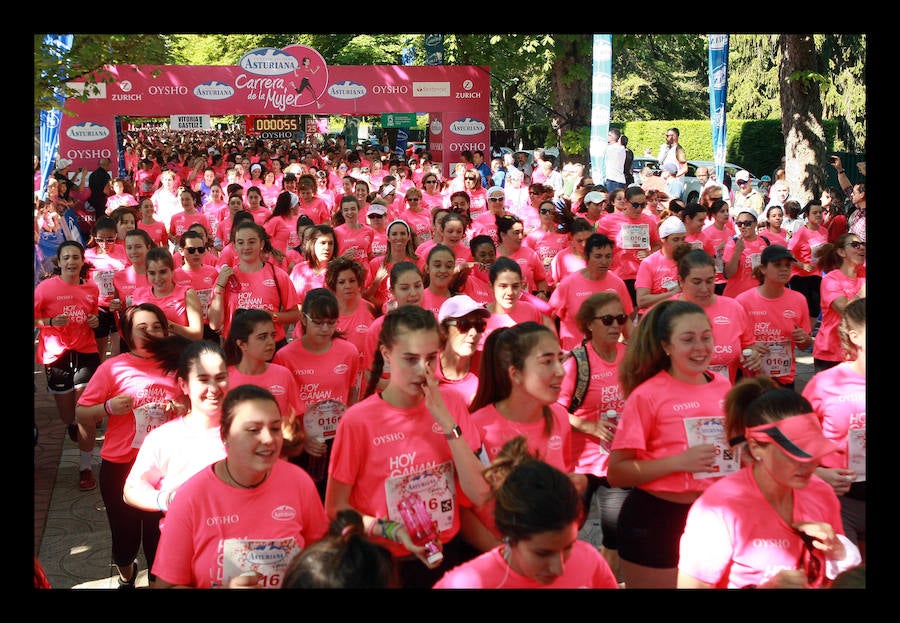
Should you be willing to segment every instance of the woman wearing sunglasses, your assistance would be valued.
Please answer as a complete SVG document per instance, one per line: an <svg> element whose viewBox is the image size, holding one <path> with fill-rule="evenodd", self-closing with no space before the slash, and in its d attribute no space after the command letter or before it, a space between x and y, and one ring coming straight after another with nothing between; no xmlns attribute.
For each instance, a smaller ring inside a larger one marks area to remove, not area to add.
<svg viewBox="0 0 900 623"><path fill-rule="evenodd" d="M768 246L769 241L757 233L758 219L757 214L748 209L740 211L735 217L734 223L737 234L731 239L726 242L723 253L724 271L727 281L722 295L734 298L740 293L758 286L760 282L754 275L754 271L760 264L761 252Z"/></svg>
<svg viewBox="0 0 900 623"><path fill-rule="evenodd" d="M479 360L477 347L480 339L486 328L490 314L485 307L465 294L450 297L441 305L438 315L441 348L434 372L439 384L446 385L461 395L468 406L471 402L477 390L479 381L478 374Z"/></svg>
<svg viewBox="0 0 900 623"><path fill-rule="evenodd" d="M179 239L179 247L183 262L182 266L176 269L174 273L174 280L176 285L189 287L194 289L200 301L201 314L203 319L203 339L219 343L221 338L209 327L208 308L218 274L217 266L208 264L204 261L208 256L206 242L201 233L189 228Z"/></svg>
<svg viewBox="0 0 900 623"><path fill-rule="evenodd" d="M689 511L680 543L677 588L818 588L827 587L837 574L861 563L860 550L844 535L838 498L831 486L814 473L823 458L836 450L837 446L826 438L809 402L794 391L780 387L769 378L760 377L741 381L730 390L725 398L726 432L731 446L739 445L745 467L717 481L696 500Z"/></svg>
<svg viewBox="0 0 900 623"><path fill-rule="evenodd" d="M813 361L815 372L819 372L837 365L845 360L838 329L843 311L851 301L865 297L865 278L866 245L856 234L846 233L839 236L834 244L826 243L819 248L818 265L825 274L821 281L820 291L822 308L822 321L813 346Z"/></svg>
<svg viewBox="0 0 900 623"><path fill-rule="evenodd" d="M359 350L337 330L340 312L337 297L328 288L317 288L308 292L303 301L299 324L302 328L302 335L275 353L272 362L285 367L293 372L299 391L298 417L302 416L306 438L303 455L291 460L306 469L315 482L323 502L325 493L326 473L330 450L338 423L346 408L356 402L359 396Z"/></svg>
<svg viewBox="0 0 900 623"><path fill-rule="evenodd" d="M613 254L613 242L606 235L594 233L589 236L585 243L586 268L566 275L557 286L550 298L549 305L560 321L560 339L563 349L568 351L582 343L585 338L583 331L579 328L576 316L585 298L596 292L608 291L618 294L628 316L634 311L630 295L623 280L609 270ZM621 323L626 339L630 332L632 323Z"/></svg>
<svg viewBox="0 0 900 623"><path fill-rule="evenodd" d="M92 245L84 250L84 263L88 266L87 275L99 288L98 309L99 324L93 331L96 339L101 361L105 360L108 353L118 353L118 339L115 316L110 310L110 303L116 296L114 281L114 274L123 271L129 262L123 246L117 245L117 232L115 222L110 216L99 216L92 230Z"/></svg>
<svg viewBox="0 0 900 623"><path fill-rule="evenodd" d="M576 315L576 323L585 336L583 347L588 365L589 381L579 402L574 401L580 373L578 359L573 355L564 362L565 375L557 402L567 409L572 430L571 451L575 461L574 471L586 475L588 482L583 498L585 517L589 515L595 496L601 524L602 540L601 551L613 570L618 574L617 533L618 514L629 490L610 486L607 477L609 451L616 429L616 424L624 406L624 395L619 378L618 368L624 356L626 347L621 340L623 327L627 320L622 297L614 292L596 292L585 299Z"/></svg>
<svg viewBox="0 0 900 623"><path fill-rule="evenodd" d="M464 174L464 186L463 191L466 192L469 198L470 210L469 218L473 219L488 211L487 198L487 194L485 189L482 185L481 174L475 169L467 169Z"/></svg>

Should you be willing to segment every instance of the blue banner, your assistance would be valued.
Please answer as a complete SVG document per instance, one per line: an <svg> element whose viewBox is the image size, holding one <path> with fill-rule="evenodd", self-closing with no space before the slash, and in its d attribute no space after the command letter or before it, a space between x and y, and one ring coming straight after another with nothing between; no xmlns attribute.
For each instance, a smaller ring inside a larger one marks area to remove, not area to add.
<svg viewBox="0 0 900 623"><path fill-rule="evenodd" d="M724 180L724 166L726 161L727 147L726 105L727 99L729 34L708 35L710 114L712 143L717 179L721 184Z"/></svg>
<svg viewBox="0 0 900 623"><path fill-rule="evenodd" d="M612 34L594 34L593 39L592 91L590 147L590 173L593 178L602 182L605 178L605 155L610 118L612 55Z"/></svg>
<svg viewBox="0 0 900 623"><path fill-rule="evenodd" d="M424 40L425 52L426 56L425 65L444 65L444 38L443 34L424 34Z"/></svg>
<svg viewBox="0 0 900 623"><path fill-rule="evenodd" d="M396 145L394 151L395 155L399 158L401 162L405 162L405 152L408 145L409 134L404 128L398 129ZM402 48L401 55L403 65L415 65L415 46L409 45Z"/></svg>
<svg viewBox="0 0 900 623"><path fill-rule="evenodd" d="M57 90L56 97L59 107L50 111L41 111L40 120L40 148L41 170L41 197L45 198L47 185L49 178L55 169L57 151L59 143L59 130L61 125L62 115L61 111L65 102L61 84ZM60 58L72 48L74 36L70 34L64 35L53 35L47 34L44 39L44 45Z"/></svg>

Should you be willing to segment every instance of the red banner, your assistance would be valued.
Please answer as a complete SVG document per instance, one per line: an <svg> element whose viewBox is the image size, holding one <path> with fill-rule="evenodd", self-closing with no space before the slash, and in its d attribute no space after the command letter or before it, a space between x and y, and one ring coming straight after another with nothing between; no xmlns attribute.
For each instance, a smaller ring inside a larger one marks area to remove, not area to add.
<svg viewBox="0 0 900 623"><path fill-rule="evenodd" d="M319 115L376 115L386 111L429 113L430 119L429 136L433 151L443 154L434 161L457 162L463 149L490 151L489 107L490 103L490 82L488 68L471 66L327 66L319 53L308 46L292 45L283 49L263 48L246 53L237 66L111 66L106 69L115 78L83 102L72 97L65 105L75 116L63 115L59 155L73 161L73 166L96 167L97 158L108 157L116 162L115 116L166 117L173 114L240 115L273 116L310 114Z"/></svg>

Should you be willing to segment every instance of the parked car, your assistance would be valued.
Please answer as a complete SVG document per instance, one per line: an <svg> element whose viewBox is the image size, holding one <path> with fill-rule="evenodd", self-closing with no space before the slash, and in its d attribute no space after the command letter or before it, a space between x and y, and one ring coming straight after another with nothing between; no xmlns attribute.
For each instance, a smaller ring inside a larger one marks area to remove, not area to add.
<svg viewBox="0 0 900 623"><path fill-rule="evenodd" d="M639 185L643 183L642 172L645 166L649 167L653 171L658 174L661 170L658 160L654 157L642 156L635 156L631 169L634 180Z"/></svg>
<svg viewBox="0 0 900 623"><path fill-rule="evenodd" d="M685 188L685 192L683 196L685 203L698 200L702 190L702 185L696 177L696 168L703 166L714 171L716 165L714 161L688 160L688 170L684 177ZM745 168L737 164L725 162L725 171L730 179L732 192L736 191L735 177L738 171L745 170ZM760 181L752 172L748 171L752 187L758 190Z"/></svg>

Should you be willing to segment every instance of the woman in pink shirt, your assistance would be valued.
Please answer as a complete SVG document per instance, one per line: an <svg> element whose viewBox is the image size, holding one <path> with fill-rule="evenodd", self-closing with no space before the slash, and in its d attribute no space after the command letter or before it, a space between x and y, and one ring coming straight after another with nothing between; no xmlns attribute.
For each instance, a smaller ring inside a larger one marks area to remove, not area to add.
<svg viewBox="0 0 900 623"><path fill-rule="evenodd" d="M555 328L550 319L543 314L531 303L521 299L524 282L520 266L512 258L500 257L491 265L489 272L489 279L493 295L492 301L485 306L491 312L486 330L479 345L479 351L483 347L486 337L495 329L502 327L510 327L522 322L531 321L542 323L549 328Z"/></svg>
<svg viewBox="0 0 900 623"><path fill-rule="evenodd" d="M690 203L677 215L685 225L685 242L689 243L692 247L706 250L712 256L714 256L714 249L712 245L708 245L707 241L702 232L706 222L706 209L698 203Z"/></svg>
<svg viewBox="0 0 900 623"><path fill-rule="evenodd" d="M617 528L621 572L627 588L674 588L676 584L679 540L690 505L717 477L738 469L738 462L722 453L727 449L722 403L731 384L725 377L707 370L715 348L711 322L701 306L685 301L666 300L653 306L640 322L631 337L619 372L625 399L608 464L607 478L612 487L633 487L621 508Z"/></svg>
<svg viewBox="0 0 900 623"><path fill-rule="evenodd" d="M433 173L426 173L422 178L422 208L431 214L436 209L444 206L446 197L442 192L440 181L437 175Z"/></svg>
<svg viewBox="0 0 900 623"><path fill-rule="evenodd" d="M759 234L766 237L771 244L778 244L788 247L787 231L782 228L784 215L783 208L777 205L771 205L765 211L765 219L760 225Z"/></svg>
<svg viewBox="0 0 900 623"><path fill-rule="evenodd" d="M494 522L503 540L488 551L447 571L435 585L434 589L531 589L618 588L616 577L600 553L590 544L577 538L582 518L582 508L578 492L567 473L531 455L524 438L518 435L504 446L502 455L486 470L485 477L496 483L494 495Z"/></svg>
<svg viewBox="0 0 900 623"><path fill-rule="evenodd" d="M823 225L824 209L819 199L813 199L804 206L802 214L806 215L806 223L793 234L788 242L787 247L798 260L792 267L792 276L788 284L791 289L804 295L808 303L810 319L818 319L821 312L820 291L822 276L822 269L818 265L818 253L820 248L829 241L827 228Z"/></svg>
<svg viewBox="0 0 900 623"><path fill-rule="evenodd" d="M824 457L815 473L832 487L840 500L843 527L848 538L859 547L864 563L866 555L866 393L866 298L856 298L845 306L838 330L842 347L848 360L816 373L806 384L802 393L810 402L822 425L824 435L838 446L837 451Z"/></svg>
<svg viewBox="0 0 900 623"><path fill-rule="evenodd" d="M115 289L115 296L110 301L110 311L118 315L126 308L133 304L133 294L136 288L149 286L146 257L150 249L157 247L147 231L137 229L126 234L125 243L125 251L130 263L124 270L117 272L112 276ZM127 346L125 341L120 339L120 351L124 353Z"/></svg>
<svg viewBox="0 0 900 623"><path fill-rule="evenodd" d="M132 304L138 304L146 302L155 304L162 309L169 322L168 331L191 340L201 340L203 333L203 318L199 296L191 286L176 284L174 258L167 248L157 247L147 252L146 259L148 285L136 288L132 296Z"/></svg>
<svg viewBox="0 0 900 623"><path fill-rule="evenodd" d="M479 382L478 372L480 360L477 348L478 344L487 324L486 320L490 313L480 304L466 295L462 294L448 298L441 306L438 315L441 338L441 352L435 367L435 374L441 384L449 386L462 395L467 405L471 403L476 393Z"/></svg>
<svg viewBox="0 0 900 623"><path fill-rule="evenodd" d="M413 305L421 307L424 290L423 275L416 264L406 261L395 263L390 272L390 297L384 308L385 312L407 305ZM363 386L367 389L362 393L369 394L385 387L390 377L389 365L383 366L377 377L372 375L372 370L377 352L378 344L378 338L385 316L380 314L373 321L366 336L364 349L361 353L363 376Z"/></svg>
<svg viewBox="0 0 900 623"><path fill-rule="evenodd" d="M623 280L609 270L613 256L613 242L605 234L593 233L587 239L584 247L587 260L585 268L569 274L559 283L551 296L549 304L555 316L559 318L561 344L566 352L583 342L585 336L578 327L576 316L586 297L594 293L604 291L615 292L621 297L626 313L630 317L634 309L631 301L631 297ZM623 328L626 338L630 334L633 324L629 321Z"/></svg>
<svg viewBox="0 0 900 623"><path fill-rule="evenodd" d="M753 346L756 340L751 323L745 309L733 299L715 293L715 259L702 249L692 249L686 245L675 251L674 259L677 263L680 291L672 300L683 300L701 305L710 320L715 344L715 350L708 368L726 377L733 383L737 380L737 374L743 364L745 372L757 372L760 364L760 354L755 349L747 359L743 358L742 351Z"/></svg>
<svg viewBox="0 0 900 623"><path fill-rule="evenodd" d="M271 214L271 210L264 202L260 189L256 186L252 186L247 189L245 194L246 200L246 204L244 209L252 215L255 222L261 225L263 225Z"/></svg>
<svg viewBox="0 0 900 623"><path fill-rule="evenodd" d="M841 363L845 358L839 334L841 315L848 303L856 299L865 297L865 284L864 267L866 259L866 244L855 234L847 233L839 236L834 244L827 243L819 248L818 265L825 273L820 286L822 308L822 321L813 346L813 360L815 372L820 372Z"/></svg>
<svg viewBox="0 0 900 623"><path fill-rule="evenodd" d="M286 344L286 327L297 322L300 316L297 292L292 286L291 280L284 270L263 259L262 254L267 237L264 227L254 222L243 221L233 227L234 245L240 259L236 267L225 264L221 267L208 311L210 326L227 339L232 316L238 308L254 308L265 309L271 313L276 329L276 351Z"/></svg>
<svg viewBox="0 0 900 623"><path fill-rule="evenodd" d="M361 263L345 256L340 256L329 262L325 277L325 286L335 294L338 303L339 315L336 331L358 348L361 357L365 346L365 341L375 317L375 313L378 308L362 296L362 288L367 272ZM295 329L295 338L300 336L299 332Z"/></svg>
<svg viewBox="0 0 900 623"><path fill-rule="evenodd" d="M589 513L594 497L599 508L602 534L602 554L618 575L618 546L616 534L618 515L629 490L610 486L607 477L609 450L624 403L624 395L619 378L618 368L624 356L626 346L621 340L623 327L628 323L622 295L612 292L597 292L586 298L576 314L576 322L586 339L582 345L588 364L588 383L579 403L574 400L579 383L580 365L576 356L569 356L564 363L565 375L557 402L567 409L569 422L572 428L572 451L575 472L585 474L588 484L582 497L585 514Z"/></svg>
<svg viewBox="0 0 900 623"><path fill-rule="evenodd" d="M106 215L111 215L113 210L121 206L138 206L138 201L134 195L126 190L125 180L121 178L115 178L112 182L114 194L107 197L106 210Z"/></svg>
<svg viewBox="0 0 900 623"><path fill-rule="evenodd" d="M150 570L153 564L160 535L159 523L163 513L141 510L126 503L123 498L124 484L146 435L179 413L178 405L173 401L183 394L172 372L176 367L177 355L186 345L184 338L168 335L168 321L161 309L150 302L127 307L120 321L120 334L129 351L112 357L103 362L94 374L78 401L76 417L89 447L94 448L97 424L104 419L108 419L100 453L102 460L99 475L101 496L106 509L112 539L112 560L118 571L120 586L133 587L138 573L137 554L142 545Z"/></svg>
<svg viewBox="0 0 900 623"><path fill-rule="evenodd" d="M134 507L149 512L166 511L180 486L200 470L225 456L225 449L219 434L222 403L229 386L230 376L227 371L225 354L220 344L198 340L186 346L179 357L175 376L181 390L189 400L188 411L184 416L174 418L149 432L141 446L126 479L123 492L125 502Z"/></svg>
<svg viewBox="0 0 900 623"><path fill-rule="evenodd" d="M329 471L325 506L330 517L349 507L361 513L367 531L374 541L389 548L397 563L401 587L431 587L445 570L461 561L458 554L459 505L462 498L481 505L488 498L489 487L482 475L483 466L474 453L482 445L464 402L455 392L440 388L433 371L440 350L437 318L432 313L414 305L406 305L387 313L381 327L373 375L377 379L385 362L391 365L391 377L384 390L370 395L348 409L338 424ZM433 559L428 563L425 544L415 545L401 519L399 502L415 491L423 499L436 527L443 555L443 564Z"/></svg>
<svg viewBox="0 0 900 623"><path fill-rule="evenodd" d="M202 470L181 486L166 515L166 525L152 570L157 577L155 586L165 588L177 586L198 588L233 587L280 588L283 577L293 559L305 546L318 540L327 532L328 520L311 479L301 468L279 458L283 443L281 414L276 400L268 390L250 384L233 387L224 398L220 430L227 454L225 458ZM240 517L236 522L209 522L209 517Z"/></svg>
<svg viewBox="0 0 900 623"><path fill-rule="evenodd" d="M432 223L430 210L424 209L423 198L423 192L417 188L410 188L406 193L405 198L406 208L400 212L399 217L408 224L415 238L418 243L431 239L432 235Z"/></svg>
<svg viewBox="0 0 900 623"><path fill-rule="evenodd" d="M680 541L677 588L826 588L837 574L860 563L860 552L843 533L839 501L833 489L815 474L817 465L836 449L836 445L825 437L809 402L794 391L782 388L770 379L760 377L741 381L730 390L725 403L727 435L731 445L747 443L734 450L746 455L746 466L713 484L694 503L689 512Z"/></svg>
<svg viewBox="0 0 900 623"><path fill-rule="evenodd" d="M577 217L571 223L569 234L569 245L558 252L552 259L548 275L548 283L555 288L567 274L581 270L586 267L585 252L585 242L594 231L593 227L585 218Z"/></svg>
<svg viewBox="0 0 900 623"><path fill-rule="evenodd" d="M779 245L771 245L763 250L756 272L761 285L742 292L735 300L743 306L751 320L755 341L753 348L762 356L759 373L771 377L784 386L793 389L796 376L796 366L795 349L806 349L813 345L814 339L811 334L811 322L805 297L800 293L787 288L795 258L788 249Z"/></svg>
<svg viewBox="0 0 900 623"><path fill-rule="evenodd" d="M319 287L324 287L324 281L328 263L332 258L338 255L338 246L335 233L331 226L326 224L317 224L310 227L304 232L303 251L304 260L295 264L291 270L289 277L298 296L301 300L309 290Z"/></svg>
<svg viewBox="0 0 900 623"><path fill-rule="evenodd" d="M674 258L674 254L679 245L685 243L686 229L682 220L677 216L668 216L659 226L659 235L662 242L660 249L646 257L639 265L635 281L635 290L639 314L643 314L653 305L674 295L680 291L678 276L677 264Z"/></svg>
<svg viewBox="0 0 900 623"><path fill-rule="evenodd" d="M724 250L726 245L735 233L735 226L731 220L729 205L720 198L711 203L707 210L707 217L710 222L703 228L702 233L705 239L704 247L715 259L716 277L715 294L722 295L728 282L724 272Z"/></svg>
<svg viewBox="0 0 900 623"><path fill-rule="evenodd" d="M562 211L557 211L557 205L552 201L545 201L540 204L539 208L540 226L529 233L524 240L524 246L535 252L542 263L547 273L549 273L552 260L560 252L569 245L570 235L564 231L562 225L566 218L571 219L571 212L565 200L561 199Z"/></svg>
<svg viewBox="0 0 900 623"><path fill-rule="evenodd" d="M302 451L304 435L294 436L293 430L303 431L302 422L297 422L298 415L303 412L299 400L299 391L292 372L282 365L271 362L275 352L275 329L270 313L262 309L242 309L234 317L229 335L223 347L227 360L228 381L235 386L249 383L259 386L269 391L277 401L284 422L283 431L285 438L281 456L288 459Z"/></svg>
<svg viewBox="0 0 900 623"><path fill-rule="evenodd" d="M498 238L497 253L498 257L508 257L520 264L525 285L527 291L541 299L545 302L549 300L549 288L545 266L536 253L531 249L523 245L524 235L524 227L520 218L510 215L505 215L497 221L497 232Z"/></svg>
<svg viewBox="0 0 900 623"><path fill-rule="evenodd" d="M487 194L482 184L481 176L479 172L475 170L467 170L464 175L463 179L464 183L463 191L468 195L470 208L469 217L473 219L488 211L487 200Z"/></svg>
<svg viewBox="0 0 900 623"><path fill-rule="evenodd" d="M303 455L291 460L305 469L316 483L320 496L324 499L326 470L335 433L340 419L347 407L357 402L359 395L359 350L336 330L339 314L338 302L333 292L325 288L316 288L307 293L302 305L299 324L302 334L274 355L273 362L288 368L294 375L299 394L298 413L303 419L303 427L307 435Z"/></svg>
<svg viewBox="0 0 900 623"><path fill-rule="evenodd" d="M390 284L388 279L392 266L400 261L417 262L419 258L415 251L416 247L415 240L411 227L406 220L394 220L386 228L388 245L384 255L374 257L368 264L368 272L365 282L366 287L365 298L371 302L379 311L389 298Z"/></svg>
<svg viewBox="0 0 900 623"><path fill-rule="evenodd" d="M297 236L297 219L299 215L298 207L299 198L295 194L285 191L277 196L272 212L263 225L271 241L274 248L286 254L289 247L296 247L300 242Z"/></svg>
<svg viewBox="0 0 900 623"><path fill-rule="evenodd" d="M571 452L571 430L566 409L557 403L564 374L562 363L564 355L555 332L536 322L525 322L512 327L504 327L491 332L485 341L479 369L479 387L470 407L473 423L478 428L482 441L481 459L486 463L494 460L507 440L520 435L526 437L531 454L567 473L573 472L574 458ZM479 551L484 552L499 544L501 536L493 524L491 504L477 505L464 515L463 532L466 541ZM579 491L584 491L587 485L586 475L573 473L569 475L576 484Z"/></svg>
<svg viewBox="0 0 900 623"><path fill-rule="evenodd" d="M85 263L84 250L80 243L66 240L57 248L55 275L41 281L34 290L34 322L39 331L37 340L36 361L43 365L48 390L53 396L60 418L66 426L69 439L86 447L80 454L79 469L79 486L82 491L93 490L96 486L91 467L94 438L79 440L84 431L80 431L76 421L76 403L88 382L101 362L94 330L99 324L98 307L99 291L96 283L87 278L88 268Z"/></svg>
<svg viewBox="0 0 900 623"><path fill-rule="evenodd" d="M447 299L456 294L454 290L454 279L457 274L457 264L453 251L447 246L443 244L438 244L431 249L426 257L425 266L423 273L425 288L421 306L430 311L437 317L441 306Z"/></svg>
<svg viewBox="0 0 900 623"><path fill-rule="evenodd" d="M124 246L120 247L116 244L117 234L115 223L111 217L103 215L98 218L92 230L92 240L95 246L86 248L84 252L84 261L89 266L88 277L97 284L99 292L98 307L99 324L94 330L101 361L105 360L108 352L118 352L118 342L117 329L114 315L109 308L111 300L115 297L114 275L125 269L129 261L124 251Z"/></svg>
<svg viewBox="0 0 900 623"><path fill-rule="evenodd" d="M723 254L724 268L724 273L728 280L723 292L725 296L735 298L740 294L759 285L759 281L754 275L756 267L760 265L762 251L770 245L766 240L757 234L757 217L755 212L749 209L741 210L735 217L735 225L740 233L726 243Z"/></svg>
<svg viewBox="0 0 900 623"><path fill-rule="evenodd" d="M337 244L342 250L342 255L347 255L363 263L368 263L372 258L372 243L374 236L372 228L359 222L360 206L358 199L352 196L345 196L341 199L339 212L332 217Z"/></svg>
<svg viewBox="0 0 900 623"><path fill-rule="evenodd" d="M155 208L153 203L148 197L141 200L139 207L140 219L137 223L137 228L147 232L155 246L168 246L168 235L165 224L161 221L156 220L155 215Z"/></svg>
<svg viewBox="0 0 900 623"><path fill-rule="evenodd" d="M464 281L460 292L469 296L481 305L486 305L494 301L493 291L489 280L490 268L496 260L496 244L488 235L476 235L470 242L470 249L473 259L471 263L459 265L460 277Z"/></svg>

